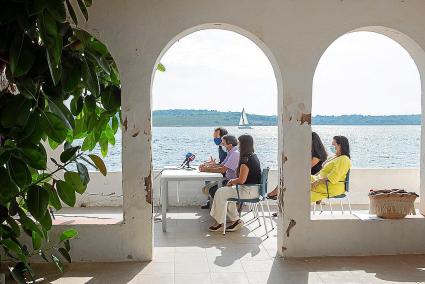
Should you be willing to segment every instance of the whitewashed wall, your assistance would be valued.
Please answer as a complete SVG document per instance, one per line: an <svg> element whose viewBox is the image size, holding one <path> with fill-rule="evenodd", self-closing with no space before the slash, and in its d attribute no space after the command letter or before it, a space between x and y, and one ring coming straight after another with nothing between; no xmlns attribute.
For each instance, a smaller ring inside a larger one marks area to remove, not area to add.
<svg viewBox="0 0 425 284"><path fill-rule="evenodd" d="M228 29L239 33L250 39L262 49L272 64L278 88L279 140L279 187L284 193L280 202L283 213L278 223L278 251L284 257L405 253L425 253L425 239L417 236L425 236L425 220L413 219L383 222L365 222L356 220L312 221L309 215L308 189L309 156L311 137L312 82L317 64L327 47L340 36L353 31L374 31L385 35L397 41L408 51L417 65L422 79L422 93L425 93L425 16L425 0L371 0L353 1L272 0L268 1L248 0L160 0L128 1L103 0L94 2L89 9L90 18L87 24L79 13L81 27L92 33L107 45L117 64L122 82L122 111L125 124L123 136L123 200L124 222L118 226L80 226L80 239L76 241L72 254L74 260L152 260L153 244L151 137L152 85L156 65L169 47L176 41L194 31L211 28ZM425 128L422 126L421 177L425 176ZM340 229L338 234L328 234L336 228ZM425 201L421 206L421 211L425 214ZM100 234L104 242L96 242ZM421 185L421 191L425 194L425 187Z"/></svg>

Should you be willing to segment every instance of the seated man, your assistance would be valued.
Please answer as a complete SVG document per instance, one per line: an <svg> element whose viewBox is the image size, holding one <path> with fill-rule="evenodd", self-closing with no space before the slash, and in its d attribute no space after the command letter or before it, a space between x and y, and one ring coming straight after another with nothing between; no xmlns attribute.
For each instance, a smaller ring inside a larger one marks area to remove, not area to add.
<svg viewBox="0 0 425 284"><path fill-rule="evenodd" d="M223 149L222 142L222 137L228 134L228 132L225 128L219 127L214 129L213 136L214 142L218 147L219 160L218 164L222 163L226 157L227 156L227 152ZM201 167L217 165L216 160L211 157L210 156L210 160L201 165ZM209 209L210 207L210 203L207 199L207 203L200 208L205 209ZM208 192L209 186L213 186L213 184L210 184L210 185L203 188L207 191L206 192L204 191L205 194L208 195ZM208 181L206 184L208 185Z"/></svg>
<svg viewBox="0 0 425 284"><path fill-rule="evenodd" d="M214 164L205 164L200 166L199 169L202 172L209 172L220 173L225 174L225 179L222 184L222 187L226 185L228 180L237 178L237 167L238 169L240 155L237 146L238 142L235 136L230 135L226 135L222 137L222 145L226 152L227 150L227 155L224 161L218 165ZM208 191L209 195L213 198L218 188L218 183L211 183L204 186Z"/></svg>

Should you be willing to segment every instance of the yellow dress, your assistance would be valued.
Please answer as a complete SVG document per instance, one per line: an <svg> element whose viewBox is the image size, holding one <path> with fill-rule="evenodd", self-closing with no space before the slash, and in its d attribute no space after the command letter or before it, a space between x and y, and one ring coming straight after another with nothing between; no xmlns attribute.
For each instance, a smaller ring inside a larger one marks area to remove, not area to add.
<svg viewBox="0 0 425 284"><path fill-rule="evenodd" d="M351 161L349 157L344 155L338 157L327 160L320 172L316 175L311 175L311 181L312 183L318 179L327 178L328 182L329 195L330 197L335 196L342 194L345 190L345 186L343 182L340 182L345 180L347 173L351 166ZM321 184L311 191L311 202L315 202L327 198L326 184Z"/></svg>

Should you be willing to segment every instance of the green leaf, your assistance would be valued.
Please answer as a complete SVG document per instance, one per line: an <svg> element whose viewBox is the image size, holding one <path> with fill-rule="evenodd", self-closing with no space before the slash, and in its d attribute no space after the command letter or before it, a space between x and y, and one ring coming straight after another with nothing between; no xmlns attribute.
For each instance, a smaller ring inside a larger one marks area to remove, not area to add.
<svg viewBox="0 0 425 284"><path fill-rule="evenodd" d="M51 257L54 263L61 273L63 273L63 265L62 263L55 255L51 255Z"/></svg>
<svg viewBox="0 0 425 284"><path fill-rule="evenodd" d="M109 143L109 144L114 145L115 145L116 142L113 130L111 128L108 124L106 128L104 131L105 134Z"/></svg>
<svg viewBox="0 0 425 284"><path fill-rule="evenodd" d="M82 13L83 13L84 17L86 20L87 22L88 20L88 12L85 4L82 0L78 0L78 4Z"/></svg>
<svg viewBox="0 0 425 284"><path fill-rule="evenodd" d="M78 25L78 22L76 14L70 2L68 1L70 0L66 0L66 3L68 11L73 21L76 26Z"/></svg>
<svg viewBox="0 0 425 284"><path fill-rule="evenodd" d="M39 221L43 228L47 231L49 231L51 229L52 225L52 219L50 213L48 209L46 209L46 211L44 215Z"/></svg>
<svg viewBox="0 0 425 284"><path fill-rule="evenodd" d="M45 170L47 167L47 154L42 144L36 145L33 144L29 144L24 146L20 149L24 156L25 162L31 167L38 170Z"/></svg>
<svg viewBox="0 0 425 284"><path fill-rule="evenodd" d="M119 122L117 117L115 116L113 116L112 121L112 129L114 134L116 134L119 127Z"/></svg>
<svg viewBox="0 0 425 284"><path fill-rule="evenodd" d="M92 4L92 0L84 0L85 5L88 7L90 7Z"/></svg>
<svg viewBox="0 0 425 284"><path fill-rule="evenodd" d="M33 231L32 234L32 241L33 249L35 250L39 250L41 248L42 242L42 237L37 233Z"/></svg>
<svg viewBox="0 0 425 284"><path fill-rule="evenodd" d="M30 76L25 76L20 78L16 81L16 83L18 88L20 92L25 98L29 99L33 99L36 97L37 89L36 83L34 82Z"/></svg>
<svg viewBox="0 0 425 284"><path fill-rule="evenodd" d="M25 34L16 34L13 40L9 50L10 50L9 57L9 62L10 70L13 76L18 77L26 74L31 68L34 62L35 58L32 52L33 48L31 46L28 42L28 39L25 38Z"/></svg>
<svg viewBox="0 0 425 284"><path fill-rule="evenodd" d="M70 241L69 240L65 240L64 243L65 249L69 252L71 248L70 243Z"/></svg>
<svg viewBox="0 0 425 284"><path fill-rule="evenodd" d="M47 191L42 187L37 185L32 185L29 189L26 196L26 204L28 209L31 214L36 220L41 220L44 215L46 211L48 205L49 199L49 195Z"/></svg>
<svg viewBox="0 0 425 284"><path fill-rule="evenodd" d="M26 164L21 160L14 157L11 157L11 158L8 163L8 167L10 175L13 181L21 188L23 188L31 183L32 179L31 174Z"/></svg>
<svg viewBox="0 0 425 284"><path fill-rule="evenodd" d="M3 223L7 218L9 214L8 214L9 212L7 207L0 205L0 224L4 224Z"/></svg>
<svg viewBox="0 0 425 284"><path fill-rule="evenodd" d="M42 232L40 229L34 221L26 215L24 211L20 208L19 209L19 221L25 230L26 229L32 231L34 231L40 235L40 236L44 234Z"/></svg>
<svg viewBox="0 0 425 284"><path fill-rule="evenodd" d="M48 3L47 8L47 9L56 21L60 22L62 23L66 21L66 14L65 5L63 1L50 1L52 0L46 2Z"/></svg>
<svg viewBox="0 0 425 284"><path fill-rule="evenodd" d="M50 138L57 143L62 143L65 139L67 135L68 130L61 118L57 115L53 113L49 112L46 112L44 116L42 116L42 122L43 120L42 126L44 130L47 134L49 138Z"/></svg>
<svg viewBox="0 0 425 284"><path fill-rule="evenodd" d="M50 148L54 150L57 149L57 148L60 144L54 141L49 137L48 140L49 146L52 147Z"/></svg>
<svg viewBox="0 0 425 284"><path fill-rule="evenodd" d="M121 106L121 89L115 86L109 86L102 92L101 99L102 104L106 110L115 110Z"/></svg>
<svg viewBox="0 0 425 284"><path fill-rule="evenodd" d="M74 190L71 185L64 181L58 180L56 184L57 191L60 198L64 203L71 207L73 207L75 205L76 199L76 195Z"/></svg>
<svg viewBox="0 0 425 284"><path fill-rule="evenodd" d="M90 150L90 151L94 149L96 144L96 139L95 141L94 133L92 132L88 134L84 140L82 146L82 151Z"/></svg>
<svg viewBox="0 0 425 284"><path fill-rule="evenodd" d="M74 229L68 229L64 231L63 231L61 235L60 236L60 242L65 242L63 241L69 240L75 238L78 234L78 232Z"/></svg>
<svg viewBox="0 0 425 284"><path fill-rule="evenodd" d="M14 241L10 239L4 239L0 240L0 245L3 247L7 248L9 250L14 252L19 255L20 254L22 254L22 250L20 246Z"/></svg>
<svg viewBox="0 0 425 284"><path fill-rule="evenodd" d="M86 185L83 184L81 179L79 173L75 172L66 172L64 175L65 181L72 186L72 187L77 193L82 194L84 193L86 189Z"/></svg>
<svg viewBox="0 0 425 284"><path fill-rule="evenodd" d="M31 107L32 101L27 99L23 96L19 95L13 96L15 95L9 95L7 98L7 103L8 107L1 110L0 115L0 123L3 127L7 128L11 128L16 126L18 127L22 127L26 125L29 118L31 114Z"/></svg>
<svg viewBox="0 0 425 284"><path fill-rule="evenodd" d="M70 62L73 65L65 67L64 65L62 72L63 71L61 80L63 89L67 92L71 92L77 88L81 80L81 62L78 60L74 60Z"/></svg>
<svg viewBox="0 0 425 284"><path fill-rule="evenodd" d="M70 263L71 263L71 258L67 250L66 249L61 247L61 248L58 249L58 250L65 259Z"/></svg>
<svg viewBox="0 0 425 284"><path fill-rule="evenodd" d="M59 116L65 124L66 125L68 129L73 129L75 126L74 117L72 113L70 112L69 108L65 106L62 100L63 99L49 99L49 107L51 111Z"/></svg>
<svg viewBox="0 0 425 284"><path fill-rule="evenodd" d="M87 168L84 164L76 162L78 172L80 176L81 180L83 184L83 185L87 185L89 183L90 179L89 174Z"/></svg>
<svg viewBox="0 0 425 284"><path fill-rule="evenodd" d="M109 64L105 57L100 54L97 54L97 52L90 51L87 49L86 48L85 54L86 54L95 62L109 75L111 71Z"/></svg>
<svg viewBox="0 0 425 284"><path fill-rule="evenodd" d="M72 147L68 149L67 149L61 153L60 158L61 162L64 163L68 162L70 160L74 157L76 153L80 148L80 146L75 146L77 147Z"/></svg>
<svg viewBox="0 0 425 284"><path fill-rule="evenodd" d="M61 203L57 192L56 189L49 184L44 182L43 187L48 191L49 195L49 204L55 208L56 210L60 210L62 208L62 204Z"/></svg>
<svg viewBox="0 0 425 284"><path fill-rule="evenodd" d="M20 236L20 228L16 221L10 216L9 215L6 219L7 224L8 224L15 234L17 238L18 237Z"/></svg>
<svg viewBox="0 0 425 284"><path fill-rule="evenodd" d="M85 59L84 61L83 59L82 69L82 73L83 81L86 85L89 91L96 97L98 97L100 91L98 75L97 75L95 66L92 63Z"/></svg>
<svg viewBox="0 0 425 284"><path fill-rule="evenodd" d="M60 82L62 74L62 65L57 63L55 63L54 54L55 52L48 49L47 48L46 55L48 64L51 75L52 80L55 86Z"/></svg>
<svg viewBox="0 0 425 284"><path fill-rule="evenodd" d="M11 198L19 192L19 190L15 183L14 184L11 180L8 172L4 167L0 166L0 204L5 205L8 203Z"/></svg>
<svg viewBox="0 0 425 284"><path fill-rule="evenodd" d="M84 100L82 96L78 97L75 97L72 99L70 104L71 112L74 116L76 116L80 114L83 108L84 104ZM75 132L75 129L74 130Z"/></svg>
<svg viewBox="0 0 425 284"><path fill-rule="evenodd" d="M101 148L101 153L104 158L107 155L108 151L108 138L105 133L106 132L102 132L101 136L99 140L99 144Z"/></svg>
<svg viewBox="0 0 425 284"><path fill-rule="evenodd" d="M160 62L157 66L157 70L161 72L165 72L166 70L165 66L161 63Z"/></svg>

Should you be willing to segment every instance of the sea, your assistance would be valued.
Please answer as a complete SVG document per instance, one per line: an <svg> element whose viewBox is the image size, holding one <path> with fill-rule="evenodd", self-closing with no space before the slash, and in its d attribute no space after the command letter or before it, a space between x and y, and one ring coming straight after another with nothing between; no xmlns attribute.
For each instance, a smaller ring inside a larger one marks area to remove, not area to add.
<svg viewBox="0 0 425 284"><path fill-rule="evenodd" d="M350 143L353 168L419 168L420 152L420 125L383 125L363 126L334 125L330 126L316 125L311 128L318 133L327 149L331 144L334 135L343 135L347 137ZM153 166L155 170L161 169L167 166L177 166L182 163L188 151L196 155L194 166L212 157L218 159L218 151L212 137L213 127L154 127L152 140ZM236 136L247 133L253 136L255 143L255 150L263 167L269 167L277 170L278 132L277 126L255 126L251 129L238 129L238 127L227 127L228 132ZM121 171L121 135L118 130L115 145L110 145L108 154L104 159L109 171ZM100 151L97 147L93 152L100 155Z"/></svg>

